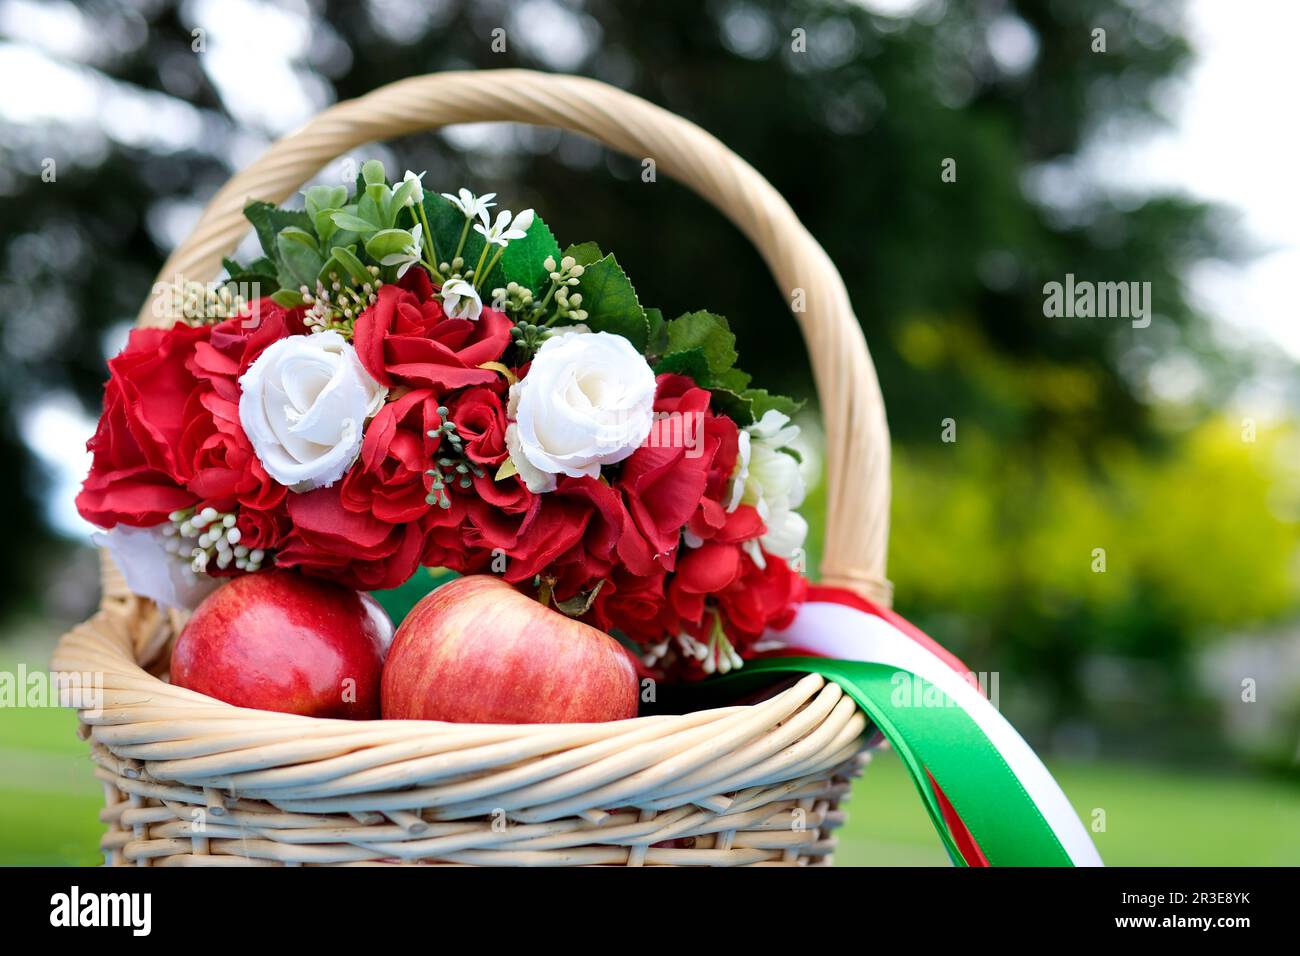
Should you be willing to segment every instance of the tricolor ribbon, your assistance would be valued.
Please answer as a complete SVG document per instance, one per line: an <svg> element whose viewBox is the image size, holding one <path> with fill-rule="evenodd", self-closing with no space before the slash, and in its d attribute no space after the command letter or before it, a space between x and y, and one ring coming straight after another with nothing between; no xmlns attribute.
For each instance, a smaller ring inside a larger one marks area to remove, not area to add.
<svg viewBox="0 0 1300 956"><path fill-rule="evenodd" d="M1027 743L975 686L966 665L900 616L843 590L815 587L789 628L766 637L806 656L766 658L748 662L738 676L785 672L818 673L839 684L866 713L902 759L954 864L976 866L1100 866L1102 862L1087 832L1056 781Z"/></svg>

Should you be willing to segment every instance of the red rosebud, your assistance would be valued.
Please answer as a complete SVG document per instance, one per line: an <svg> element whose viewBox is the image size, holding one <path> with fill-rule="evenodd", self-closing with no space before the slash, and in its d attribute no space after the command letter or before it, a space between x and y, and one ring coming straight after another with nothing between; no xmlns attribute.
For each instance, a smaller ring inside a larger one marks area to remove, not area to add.
<svg viewBox="0 0 1300 956"><path fill-rule="evenodd" d="M493 471L505 461L508 453L505 443L505 431L508 424L499 386L495 387L482 386L466 389L457 396L449 407L450 417L464 443L467 457L474 462L489 467Z"/></svg>
<svg viewBox="0 0 1300 956"><path fill-rule="evenodd" d="M432 466L441 439L427 434L441 426L437 400L430 389L409 391L383 407L367 426L359 458L343 479L341 497L342 505L352 511L372 514L379 520L393 524L419 520L430 507L426 499L431 483L426 473Z"/></svg>

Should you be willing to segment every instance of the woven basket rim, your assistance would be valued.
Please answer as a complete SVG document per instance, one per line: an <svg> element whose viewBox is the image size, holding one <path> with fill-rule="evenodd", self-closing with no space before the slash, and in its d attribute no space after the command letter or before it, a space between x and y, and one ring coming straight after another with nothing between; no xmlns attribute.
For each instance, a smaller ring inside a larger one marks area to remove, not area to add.
<svg viewBox="0 0 1300 956"><path fill-rule="evenodd" d="M833 841L822 831L843 819L836 806L865 761L869 721L838 685L811 674L759 703L602 723L481 725L409 720L346 721L245 709L170 685L140 666L166 652L180 619L119 588L110 593L98 615L66 636L55 653L55 669L103 674L102 709L81 717L107 798L105 850L110 863L197 865L389 862L400 859L519 865L585 863L716 865L828 862ZM509 819L512 843L502 844L490 820ZM811 832L773 821L809 818L816 824ZM200 837L190 817L209 814ZM691 834L683 846L675 845L678 832Z"/></svg>

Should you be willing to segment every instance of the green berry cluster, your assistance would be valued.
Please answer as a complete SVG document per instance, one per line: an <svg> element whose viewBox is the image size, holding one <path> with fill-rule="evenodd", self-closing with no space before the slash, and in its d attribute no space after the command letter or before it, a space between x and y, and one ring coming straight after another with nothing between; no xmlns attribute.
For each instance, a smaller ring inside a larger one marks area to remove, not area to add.
<svg viewBox="0 0 1300 956"><path fill-rule="evenodd" d="M449 509L451 504L447 490L455 485L466 491L473 486L472 477L483 477L485 472L478 464L468 460L461 437L454 422L448 419L449 411L446 406L439 406L437 412L442 421L438 427L427 432L428 437L440 439L440 446L445 445L447 452L436 459L435 468L425 471L431 482L431 491L425 500L431 505L435 504L444 510Z"/></svg>

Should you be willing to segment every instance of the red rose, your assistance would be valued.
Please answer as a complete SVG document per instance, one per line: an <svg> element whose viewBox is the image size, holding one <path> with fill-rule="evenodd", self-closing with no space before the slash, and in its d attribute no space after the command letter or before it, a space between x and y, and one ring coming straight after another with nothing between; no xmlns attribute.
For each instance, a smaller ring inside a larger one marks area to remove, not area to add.
<svg viewBox="0 0 1300 956"><path fill-rule="evenodd" d="M178 324L169 330L137 329L131 332L125 350L108 363L111 381L117 384L125 411L127 425L144 459L154 468L174 478L180 478L186 469L178 459L177 451L186 400L195 387L196 379L186 367L186 360L191 355L196 343L208 339L209 328Z"/></svg>
<svg viewBox="0 0 1300 956"><path fill-rule="evenodd" d="M263 511L243 509L238 513L236 524L241 533L240 543L251 550L256 549L271 551L278 549L291 528L286 508L282 505L278 508Z"/></svg>
<svg viewBox="0 0 1300 956"><path fill-rule="evenodd" d="M274 559L279 567L294 567L306 573L330 579L359 590L378 590L396 587L405 582L417 569L422 546L422 531L416 523L392 524L370 515L348 510L341 502L341 487L337 484L305 493L287 495L288 513L293 526Z"/></svg>
<svg viewBox="0 0 1300 956"><path fill-rule="evenodd" d="M581 534L568 549L556 556L550 573L557 579L556 597L564 599L589 590L612 573L621 561L617 547L629 532L635 536L630 517L619 494L607 484L595 478L562 477L555 491L542 496L542 511L562 507L582 528ZM530 545L529 534L521 535L521 545L526 551Z"/></svg>
<svg viewBox="0 0 1300 956"><path fill-rule="evenodd" d="M514 583L528 580L545 570L582 540L592 516L591 503L580 494L563 494L558 490L539 498L537 506L530 508L519 525L512 544L503 548L509 560L504 576L506 580Z"/></svg>
<svg viewBox="0 0 1300 956"><path fill-rule="evenodd" d="M496 482L493 472L486 470L484 475L474 477L472 493L463 497L452 492L453 511L462 501L466 516L464 543L466 547L491 552L497 550L508 555L517 546L522 528L529 525L541 506L541 497L529 491L517 474Z"/></svg>
<svg viewBox="0 0 1300 956"><path fill-rule="evenodd" d="M245 315L228 319L211 327L210 338L197 344L187 365L195 376L206 381L225 399L237 404L239 400L238 380L269 345L292 334L305 334L306 328L302 321L302 309L286 311L267 297L252 304Z"/></svg>
<svg viewBox="0 0 1300 956"><path fill-rule="evenodd" d="M621 552L627 540L640 541L619 493L603 481L590 478L561 477L554 492L535 496L516 475L497 483L490 474L475 479L474 497L468 500L464 544L474 550L507 557L504 579L513 582L526 581L543 572L558 580L557 596L563 599L593 587L626 559Z"/></svg>
<svg viewBox="0 0 1300 956"><path fill-rule="evenodd" d="M724 616L724 625L734 645L745 656L745 650L767 630L784 628L791 623L799 605L806 599L807 581L803 576L792 571L787 563L779 557L764 553L764 567L759 568L747 554L743 559L740 577L716 597Z"/></svg>
<svg viewBox="0 0 1300 956"><path fill-rule="evenodd" d="M505 433L507 422L504 404L498 391L491 387L482 386L467 389L460 393L449 407L450 417L464 443L467 457L472 461L495 470L504 462L508 454L505 442Z"/></svg>
<svg viewBox="0 0 1300 956"><path fill-rule="evenodd" d="M187 399L197 383L185 364L196 343L208 338L209 328L178 324L171 329L133 329L123 352L109 362L110 378L105 390L104 409L96 432L86 446L93 455L92 468L77 499L78 510L89 521L107 528L120 522L135 526L149 526L164 522L170 512L193 504L196 496L179 485L190 468L178 452Z"/></svg>
<svg viewBox="0 0 1300 956"><path fill-rule="evenodd" d="M644 539L645 546L634 548L634 542L627 543L626 554L633 557L630 566L634 573L646 574L650 569L643 563L647 553L663 567L671 569L682 530L697 509L705 491L712 459L720 440L716 434L710 451L706 424L711 394L683 376L660 375L654 410L658 417L649 441L637 449L624 463L618 482L637 530Z"/></svg>
<svg viewBox="0 0 1300 956"><path fill-rule="evenodd" d="M509 344L513 323L503 313L485 307L477 320L447 318L424 270L412 268L398 285L384 285L379 291L376 303L362 313L355 323L353 342L360 360L375 379L386 386L400 384L444 390L491 383L498 373L479 366L499 359Z"/></svg>
<svg viewBox="0 0 1300 956"><path fill-rule="evenodd" d="M349 510L373 514L378 520L394 524L418 520L430 509L427 498L431 483L426 473L433 465L440 439L427 434L441 426L437 400L429 388L408 392L382 408L367 426L358 461L346 474L342 482L341 503Z"/></svg>
<svg viewBox="0 0 1300 956"><path fill-rule="evenodd" d="M742 561L746 559L739 546L708 542L698 548L685 548L679 556L675 572L668 590L668 598L676 614L684 620L698 624L703 620L706 599L718 594L738 581L743 573Z"/></svg>
<svg viewBox="0 0 1300 956"><path fill-rule="evenodd" d="M266 473L242 428L239 417L239 379L268 346L289 335L302 333L301 310L287 311L267 298L253 304L246 315L232 318L211 327L209 339L197 342L185 364L195 378L195 388L186 401L183 426L179 441L186 487L200 498L224 510L236 503L247 509L265 510L275 508L282 502L287 490Z"/></svg>
<svg viewBox="0 0 1300 956"><path fill-rule="evenodd" d="M492 555L490 551L469 546L467 539L468 535L467 512L469 501L454 493L448 494L453 507L447 509L435 507L429 509L420 524L424 536L419 564L424 566L446 568L462 573L474 573L485 570L491 565Z"/></svg>
<svg viewBox="0 0 1300 956"><path fill-rule="evenodd" d="M665 599L665 571L659 570L645 577L637 577L623 569L619 569L601 586L589 615L591 623L604 631L618 630L632 640L646 646L658 644L675 633L672 612Z"/></svg>

